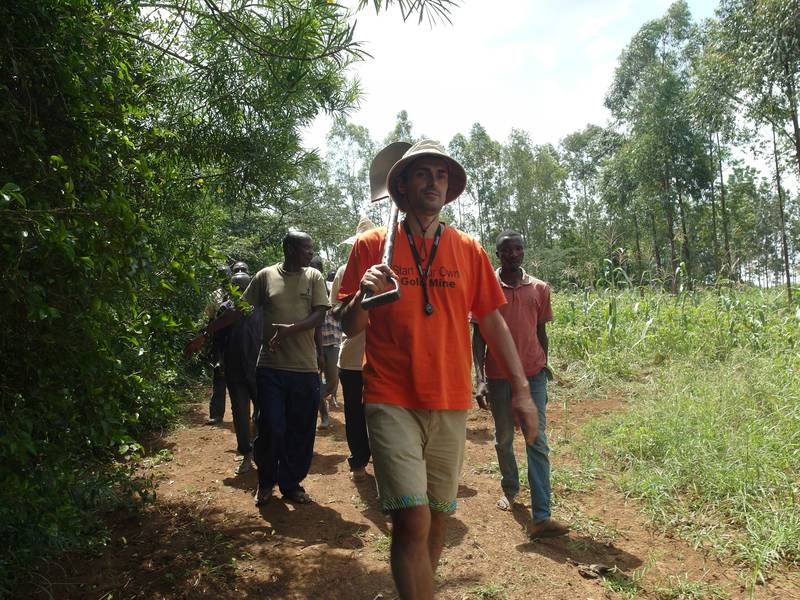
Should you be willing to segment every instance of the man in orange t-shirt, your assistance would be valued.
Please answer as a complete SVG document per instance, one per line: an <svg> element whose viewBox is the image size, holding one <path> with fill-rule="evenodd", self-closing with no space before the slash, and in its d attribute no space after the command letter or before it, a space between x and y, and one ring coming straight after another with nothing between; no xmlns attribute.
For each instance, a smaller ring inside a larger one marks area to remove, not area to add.
<svg viewBox="0 0 800 600"><path fill-rule="evenodd" d="M443 547L445 515L455 510L459 475L463 460L467 412L471 403L471 358L468 321L470 311L476 317L490 347L505 369L513 390L512 411L531 444L538 429L536 410L532 402L526 378L510 334L497 309L505 300L485 251L473 238L438 221L442 207L462 194L466 184L466 172L438 143L424 140L409 148L388 172L385 187L406 218L398 227L391 266L379 264L387 231L375 229L360 236L354 244L338 296L343 303L342 328L348 336L366 329L366 353L363 373L365 410L381 506L392 515L391 566L401 599L433 598L433 576ZM360 303L364 293L379 294L392 287L391 278L397 278L401 292L400 300L365 311Z"/></svg>

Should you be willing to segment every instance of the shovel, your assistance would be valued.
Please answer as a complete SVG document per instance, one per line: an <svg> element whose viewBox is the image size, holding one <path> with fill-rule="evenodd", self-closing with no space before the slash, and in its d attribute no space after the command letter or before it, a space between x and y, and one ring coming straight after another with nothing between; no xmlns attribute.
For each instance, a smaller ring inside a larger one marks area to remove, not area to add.
<svg viewBox="0 0 800 600"><path fill-rule="evenodd" d="M390 169L405 153L412 145L406 142L394 142L383 149L376 155L371 164L369 173L372 203L390 197L387 187L386 178ZM362 296L361 307L367 310L396 301L400 298L400 284L396 278L392 276L391 281L393 288L379 294L366 293ZM381 263L391 266L399 214L399 210L395 202L391 201L391 207L387 225L387 234L385 240Z"/></svg>

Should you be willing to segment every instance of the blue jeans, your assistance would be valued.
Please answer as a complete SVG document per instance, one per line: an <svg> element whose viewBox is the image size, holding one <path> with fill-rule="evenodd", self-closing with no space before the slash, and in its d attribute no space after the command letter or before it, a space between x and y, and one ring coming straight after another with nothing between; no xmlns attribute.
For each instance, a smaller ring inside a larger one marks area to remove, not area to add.
<svg viewBox="0 0 800 600"><path fill-rule="evenodd" d="M526 445L528 482L531 492L533 521L538 522L550 517L551 486L550 481L549 449L545 432L547 396L546 383L546 373L543 369L537 374L528 378L532 398L538 410L539 426L537 439L533 445ZM520 492L519 473L513 447L514 423L511 408L511 385L506 379L488 379L488 387L491 410L495 424L495 444L501 476L501 486L507 498L515 496Z"/></svg>
<svg viewBox="0 0 800 600"><path fill-rule="evenodd" d="M317 373L296 372L260 367L256 369L258 417L258 434L253 443L253 457L258 469L259 486L270 490L277 483L282 494L286 495L298 490L304 491L300 484L308 473L312 459L316 428L316 418L319 401L320 378Z"/></svg>

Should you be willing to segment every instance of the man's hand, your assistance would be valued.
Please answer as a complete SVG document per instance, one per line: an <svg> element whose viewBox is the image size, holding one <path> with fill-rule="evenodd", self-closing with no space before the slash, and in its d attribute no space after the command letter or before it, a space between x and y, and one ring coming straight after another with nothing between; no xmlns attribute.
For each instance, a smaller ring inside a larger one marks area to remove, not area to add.
<svg viewBox="0 0 800 600"><path fill-rule="evenodd" d="M521 428L527 444L532 445L537 440L539 424L538 411L531 398L529 388L526 384L522 389L512 389L511 409L515 424Z"/></svg>
<svg viewBox="0 0 800 600"><path fill-rule="evenodd" d="M481 409L486 410L490 408L490 403L488 395L488 390L487 385L485 381L479 381L476 385L474 392L474 396L477 403Z"/></svg>
<svg viewBox="0 0 800 600"><path fill-rule="evenodd" d="M367 292L376 295L386 291L390 286L390 279L397 276L388 265L382 264L378 264L370 267L364 274L360 283L360 287L362 295Z"/></svg>
<svg viewBox="0 0 800 600"><path fill-rule="evenodd" d="M187 343L184 348L184 357L189 358L202 347L205 340L205 338L202 334L198 334Z"/></svg>
<svg viewBox="0 0 800 600"><path fill-rule="evenodd" d="M277 329L267 345L270 352L275 352L279 350L281 342L290 335L292 324L287 324L274 323L271 325Z"/></svg>

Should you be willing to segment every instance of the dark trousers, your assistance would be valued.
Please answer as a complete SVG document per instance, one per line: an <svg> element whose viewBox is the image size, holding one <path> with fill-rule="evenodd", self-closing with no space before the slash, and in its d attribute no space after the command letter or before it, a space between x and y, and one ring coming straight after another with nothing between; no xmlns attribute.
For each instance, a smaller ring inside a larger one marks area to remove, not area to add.
<svg viewBox="0 0 800 600"><path fill-rule="evenodd" d="M227 382L227 387L230 398L234 428L237 440L237 451L241 454L245 455L250 453L252 449L250 427L250 410L251 402L255 403L257 391L255 381L237 380L232 380L228 377Z"/></svg>
<svg viewBox="0 0 800 600"><path fill-rule="evenodd" d="M258 434L253 443L253 457L258 468L259 486L270 489L277 483L282 494L286 495L297 490L304 491L300 484L307 474L311 463L316 430L316 418L319 401L320 378L317 373L300 373L261 367L256 370L258 401Z"/></svg>
<svg viewBox="0 0 800 600"><path fill-rule="evenodd" d="M346 437L350 453L348 460L351 470L365 467L369 462L371 454L369 443L363 402L362 398L363 380L362 371L339 369L339 379L342 387L344 399L345 427Z"/></svg>
<svg viewBox="0 0 800 600"><path fill-rule="evenodd" d="M217 418L222 419L225 413L226 383L223 370L219 367L213 369L213 377L212 394L209 403L209 417L213 419Z"/></svg>

